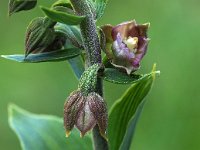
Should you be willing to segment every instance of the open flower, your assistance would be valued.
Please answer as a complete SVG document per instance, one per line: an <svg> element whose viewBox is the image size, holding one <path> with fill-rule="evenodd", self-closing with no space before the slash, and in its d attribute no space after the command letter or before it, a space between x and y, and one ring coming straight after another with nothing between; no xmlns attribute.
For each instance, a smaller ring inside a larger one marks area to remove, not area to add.
<svg viewBox="0 0 200 150"><path fill-rule="evenodd" d="M149 23L138 25L134 19L133 21L125 22L113 27L112 25L106 25L102 27L102 29L105 35L106 39L106 48L105 52L106 52L108 58L115 67L122 68L126 69L127 73L129 74L134 71L138 70L140 66L140 62L145 54L147 50L147 47L149 39L147 37L147 31L149 27Z"/></svg>
<svg viewBox="0 0 200 150"><path fill-rule="evenodd" d="M94 92L89 93L86 97L82 92L78 90L71 93L73 94L70 95L65 103L64 108L64 125L66 132L66 136L68 137L70 133L71 130L73 129L74 125L81 131L81 137L85 135L85 133L89 131L97 124L98 124L101 135L106 138L107 118L107 111L106 106L101 96Z"/></svg>

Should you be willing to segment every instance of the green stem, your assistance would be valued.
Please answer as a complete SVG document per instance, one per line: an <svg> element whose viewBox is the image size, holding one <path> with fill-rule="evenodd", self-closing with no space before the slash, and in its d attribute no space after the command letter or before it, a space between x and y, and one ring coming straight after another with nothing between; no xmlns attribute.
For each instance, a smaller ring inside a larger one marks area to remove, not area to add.
<svg viewBox="0 0 200 150"><path fill-rule="evenodd" d="M96 63L101 63L101 52L99 40L98 35L96 31L96 26L93 13L92 14L91 8L87 2L85 1L87 0L71 0L71 2L73 5L77 13L80 15L86 16L84 20L81 22L80 27L83 39L84 45L85 51L86 49L86 54L87 66L90 66Z"/></svg>
<svg viewBox="0 0 200 150"><path fill-rule="evenodd" d="M90 5L87 0L71 0L71 2L74 8L79 15L81 15L86 16L84 20L81 22L80 26L81 32L83 39L84 47L86 51L86 66L88 67L96 63L101 63L102 61L101 54L101 50L98 35L96 31L95 17L92 10L91 9ZM108 150L108 143L100 134L98 126L96 125L93 130L94 149L97 150ZM103 88L102 79L98 78L96 92L102 96L103 96L103 91L102 86Z"/></svg>

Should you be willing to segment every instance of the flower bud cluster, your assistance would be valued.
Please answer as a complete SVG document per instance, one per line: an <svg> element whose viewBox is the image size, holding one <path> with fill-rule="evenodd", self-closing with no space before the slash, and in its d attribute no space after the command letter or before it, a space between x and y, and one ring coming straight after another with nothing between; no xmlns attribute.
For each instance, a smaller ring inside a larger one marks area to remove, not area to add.
<svg viewBox="0 0 200 150"><path fill-rule="evenodd" d="M103 137L106 137L107 118L107 113L106 106L102 97L96 93L94 92L90 93L86 96L80 91L75 91L70 94L70 95L64 105L64 124L66 131L66 136L68 137L70 133L71 130L73 129L74 125L79 129L81 133L81 137L85 135L85 133L89 131L97 124L98 124L100 132Z"/></svg>
<svg viewBox="0 0 200 150"><path fill-rule="evenodd" d="M85 71L84 72L81 77L79 83L78 90L74 91L70 95L67 99L64 105L64 126L66 130L66 136L69 136L70 132L73 128L75 126L80 130L81 134L81 136L84 136L86 132L90 131L95 125L98 125L101 134L105 139L106 137L106 132L108 116L107 111L106 105L103 99L100 95L95 92L97 80L98 71L101 67L101 65L99 64L94 64Z"/></svg>

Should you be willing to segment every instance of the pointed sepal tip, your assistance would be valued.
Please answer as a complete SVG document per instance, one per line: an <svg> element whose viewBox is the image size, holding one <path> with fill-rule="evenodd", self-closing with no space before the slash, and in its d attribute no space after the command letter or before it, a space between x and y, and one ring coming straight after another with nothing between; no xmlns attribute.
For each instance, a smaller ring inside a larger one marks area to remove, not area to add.
<svg viewBox="0 0 200 150"><path fill-rule="evenodd" d="M66 131L66 136L68 139L69 135L70 137L71 131Z"/></svg>

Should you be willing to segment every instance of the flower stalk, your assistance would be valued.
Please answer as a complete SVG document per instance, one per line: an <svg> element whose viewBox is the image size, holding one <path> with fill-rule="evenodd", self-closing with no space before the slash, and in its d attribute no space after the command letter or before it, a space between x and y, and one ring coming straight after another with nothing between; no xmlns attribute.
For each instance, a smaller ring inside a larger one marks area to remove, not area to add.
<svg viewBox="0 0 200 150"><path fill-rule="evenodd" d="M95 16L95 15L91 9L91 7L87 1L85 0L71 0L71 2L74 8L79 15L85 16L85 19L81 22L80 26L81 32L83 39L84 47L86 51L86 67L92 66L92 65L97 63L100 64L101 62L101 50L98 35L96 31ZM100 128L96 125L93 129L93 133L94 147L95 150L108 150L108 144L107 140L103 137L101 135L99 129ZM102 82L103 81L99 78L97 78L96 93L103 97Z"/></svg>
<svg viewBox="0 0 200 150"><path fill-rule="evenodd" d="M84 20L81 22L80 27L83 38L84 46L86 53L87 65L88 67L96 63L101 63L101 52L99 40L98 35L96 31L95 16L91 9L90 5L88 4L86 0L71 0L71 2L78 15L85 16L86 16Z"/></svg>

